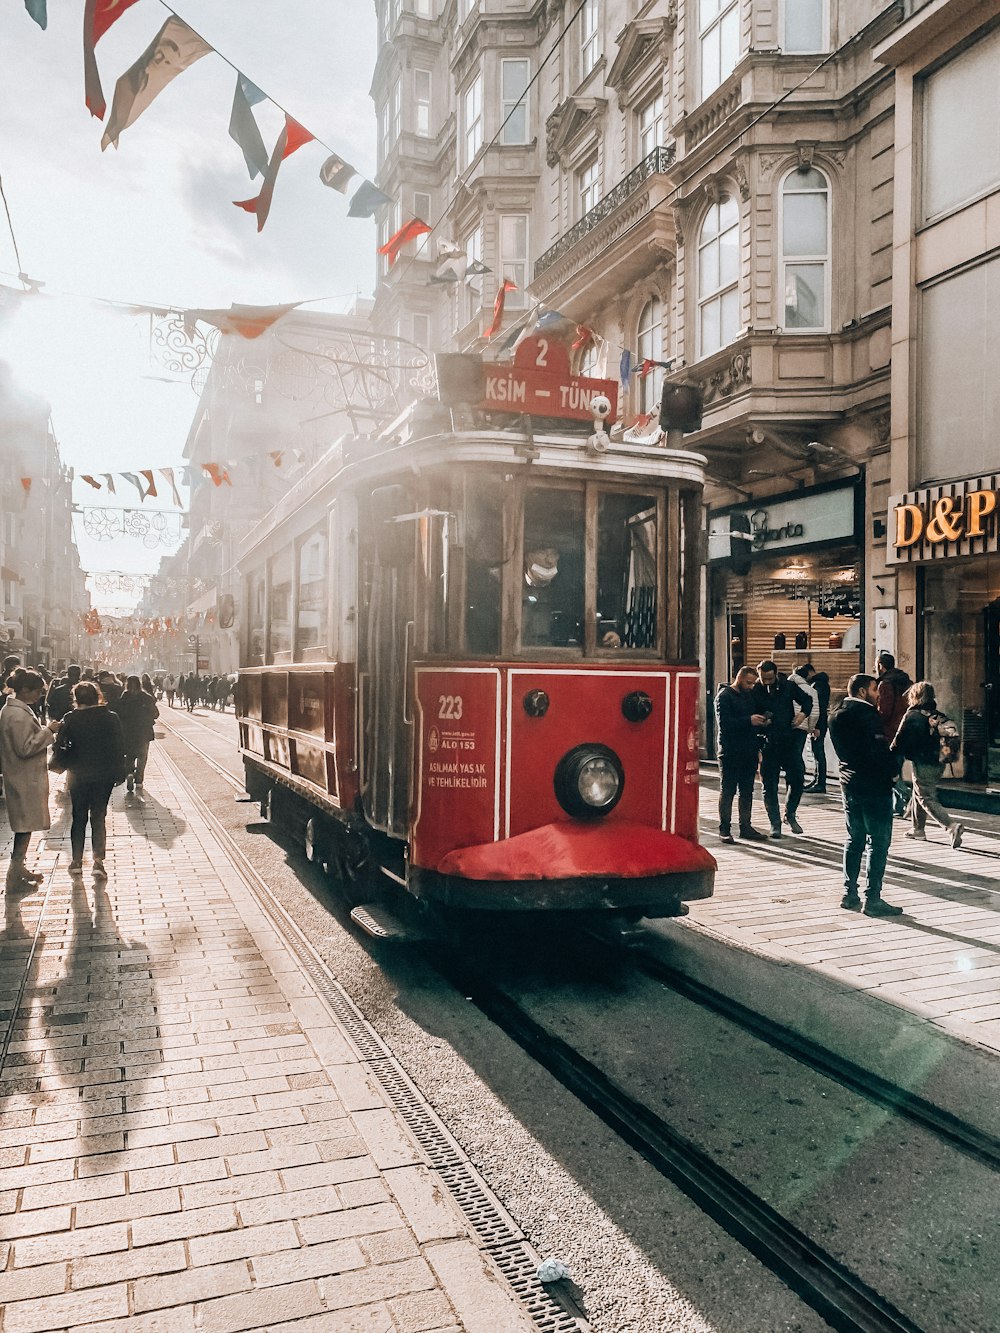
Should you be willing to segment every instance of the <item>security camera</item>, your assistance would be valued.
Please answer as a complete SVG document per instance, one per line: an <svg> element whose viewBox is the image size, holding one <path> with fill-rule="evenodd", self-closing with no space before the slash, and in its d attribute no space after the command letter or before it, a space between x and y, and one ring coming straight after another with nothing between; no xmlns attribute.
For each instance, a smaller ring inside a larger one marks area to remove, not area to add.
<svg viewBox="0 0 1000 1333"><path fill-rule="evenodd" d="M592 397L590 406L592 415L596 424L603 422L609 417L612 411L612 405L610 400L605 394L598 394Z"/></svg>

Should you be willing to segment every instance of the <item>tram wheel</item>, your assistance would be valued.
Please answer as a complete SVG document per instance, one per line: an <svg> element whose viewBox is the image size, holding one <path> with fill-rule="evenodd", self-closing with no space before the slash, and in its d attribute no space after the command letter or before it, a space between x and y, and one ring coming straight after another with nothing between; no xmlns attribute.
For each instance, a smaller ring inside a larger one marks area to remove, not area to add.
<svg viewBox="0 0 1000 1333"><path fill-rule="evenodd" d="M306 821L303 838L306 859L314 864L325 866L329 859L330 853L329 839L320 816L311 816Z"/></svg>

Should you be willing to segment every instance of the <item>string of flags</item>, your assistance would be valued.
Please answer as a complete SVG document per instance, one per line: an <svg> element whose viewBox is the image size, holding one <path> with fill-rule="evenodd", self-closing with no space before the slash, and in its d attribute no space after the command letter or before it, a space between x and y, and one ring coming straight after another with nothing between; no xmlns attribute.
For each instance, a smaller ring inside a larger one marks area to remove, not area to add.
<svg viewBox="0 0 1000 1333"><path fill-rule="evenodd" d="M118 148L122 133L135 123L165 88L205 55L218 54L237 74L228 132L241 151L251 179L263 176L262 188L256 198L232 202L256 218L258 233L267 222L280 165L306 142L322 142L281 107L286 121L269 156L253 108L272 99L164 2L169 15L145 50L117 80L109 115L96 55L97 43L138 0L86 0L83 27L84 105L95 118L105 122L100 146ZM325 145L329 154L318 173L323 185L345 196L356 177L362 177L349 202L348 217L369 218L392 199L344 158ZM48 25L47 0L23 0L28 14L44 31Z"/></svg>

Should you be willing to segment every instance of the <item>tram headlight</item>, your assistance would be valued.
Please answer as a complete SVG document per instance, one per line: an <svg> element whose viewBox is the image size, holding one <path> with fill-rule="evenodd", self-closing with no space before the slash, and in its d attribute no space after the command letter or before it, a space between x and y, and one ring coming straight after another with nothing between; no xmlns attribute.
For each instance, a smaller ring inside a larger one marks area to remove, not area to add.
<svg viewBox="0 0 1000 1333"><path fill-rule="evenodd" d="M591 818L606 815L616 806L622 795L624 787L624 771L618 756L606 746L593 743L578 746L563 756L556 768L554 783L557 799L567 813L577 818Z"/></svg>

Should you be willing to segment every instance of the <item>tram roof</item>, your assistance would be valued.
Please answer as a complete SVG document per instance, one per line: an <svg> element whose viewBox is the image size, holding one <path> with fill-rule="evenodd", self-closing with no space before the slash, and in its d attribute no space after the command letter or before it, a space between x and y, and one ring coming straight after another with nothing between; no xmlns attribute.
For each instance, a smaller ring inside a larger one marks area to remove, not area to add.
<svg viewBox="0 0 1000 1333"><path fill-rule="evenodd" d="M591 446L592 429L528 431L522 418L511 418L516 427L452 429L449 417L434 403L429 412L417 403L377 436L343 436L247 535L240 547L240 560L287 526L297 530L309 510L324 510L339 492L383 484L402 471L411 475L438 467L493 465L538 470L550 475L581 472L622 481L678 481L703 486L706 458L686 449L671 449L651 440L626 442L606 436L606 448L599 452Z"/></svg>

